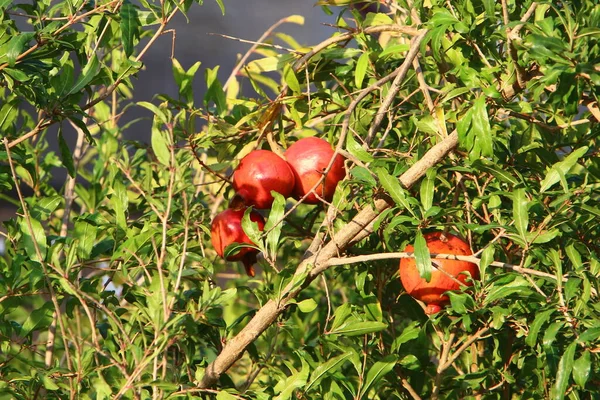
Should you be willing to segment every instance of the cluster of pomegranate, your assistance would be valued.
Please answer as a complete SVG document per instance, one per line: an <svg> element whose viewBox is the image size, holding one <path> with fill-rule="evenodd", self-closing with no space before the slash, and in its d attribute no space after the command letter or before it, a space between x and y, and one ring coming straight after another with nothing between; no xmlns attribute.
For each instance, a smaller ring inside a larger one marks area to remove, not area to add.
<svg viewBox="0 0 600 400"><path fill-rule="evenodd" d="M224 251L227 246L234 243L253 244L241 227L241 220L247 208L270 209L274 200L271 192L275 191L286 197L292 197L308 204L317 204L321 201L331 201L338 183L345 175L344 157L336 155L331 168L327 170L335 152L327 141L314 137L308 137L297 141L286 150L283 158L268 150L254 150L244 157L233 174L233 185L236 195L229 208L214 217L211 228L211 241L218 255L224 258ZM249 277L256 275L253 268L258 252L255 248L245 247L236 253L225 258L229 261L242 261ZM263 231L265 222L261 214L253 210L250 215L250 219L258 224L259 230Z"/></svg>
<svg viewBox="0 0 600 400"><path fill-rule="evenodd" d="M426 304L425 313L429 315L439 312L443 306L449 303L449 299L445 292L459 289L461 285L471 286L472 282L467 280L468 276L465 272L470 273L470 278L475 280L479 279L479 270L477 265L469 262L447 259L435 259L434 263L438 266L432 272L429 283L419 275L414 258L402 258L399 267L400 280L408 294ZM465 241L449 233L432 232L424 235L430 253L462 255L472 255L471 249ZM410 252L414 251L413 245L408 245L404 251Z"/></svg>

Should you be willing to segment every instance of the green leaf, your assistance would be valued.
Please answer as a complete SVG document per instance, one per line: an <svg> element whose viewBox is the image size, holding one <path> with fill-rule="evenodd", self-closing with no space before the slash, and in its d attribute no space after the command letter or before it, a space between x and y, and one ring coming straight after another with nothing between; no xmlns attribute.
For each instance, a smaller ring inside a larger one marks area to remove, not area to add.
<svg viewBox="0 0 600 400"><path fill-rule="evenodd" d="M555 310L551 309L538 313L537 314L534 320L531 324L529 328L529 332L524 342L531 347L534 347L537 341L538 335L543 325L547 323L550 317L554 312Z"/></svg>
<svg viewBox="0 0 600 400"><path fill-rule="evenodd" d="M330 329L335 330L345 322L350 315L352 311L352 306L348 303L344 303L338 307L335 311L333 316L334 318L332 325Z"/></svg>
<svg viewBox="0 0 600 400"><path fill-rule="evenodd" d="M242 218L241 225L243 230L251 241L256 244L260 246L261 240L261 232L258 227L258 224L250 219L250 215L252 212L252 208L248 207L245 211L244 215Z"/></svg>
<svg viewBox="0 0 600 400"><path fill-rule="evenodd" d="M177 59L173 58L172 61L173 66L172 67L174 77L177 84L180 96L190 105L192 105L194 100L193 93L193 89L192 84L198 69L202 65L199 61L195 63L186 71L183 68Z"/></svg>
<svg viewBox="0 0 600 400"><path fill-rule="evenodd" d="M350 351L330 359L326 362L322 364L315 368L310 376L310 380L304 389L305 392L308 392L312 386L319 383L324 376L331 375L337 371L354 353L353 351Z"/></svg>
<svg viewBox="0 0 600 400"><path fill-rule="evenodd" d="M419 336L421 329L419 321L413 321L407 326L403 329L401 334L395 338L392 344L391 349L391 353L396 353L400 348L402 344L406 343L415 339Z"/></svg>
<svg viewBox="0 0 600 400"><path fill-rule="evenodd" d="M366 75L367 69L369 65L369 60L370 52L363 52L357 61L355 71L355 76L354 74L356 89L361 89L363 81Z"/></svg>
<svg viewBox="0 0 600 400"><path fill-rule="evenodd" d="M33 260L41 263L45 260L47 251L47 242L44 228L40 222L30 216L29 220L31 224L31 229L25 218L20 218L19 223L22 236L22 243L28 257ZM39 257L36 248L36 246L39 251Z"/></svg>
<svg viewBox="0 0 600 400"><path fill-rule="evenodd" d="M386 191L392 198L397 205L401 206L407 210L414 215L405 194L405 189L401 185L398 179L392 176L383 168L377 168L375 172L379 179L383 187Z"/></svg>
<svg viewBox="0 0 600 400"><path fill-rule="evenodd" d="M84 89L100 71L100 63L95 53L94 53L91 58L88 62L83 68L73 87L68 91L67 95L75 93L80 91Z"/></svg>
<svg viewBox="0 0 600 400"><path fill-rule="evenodd" d="M222 15L225 15L225 7L222 1L223 0L216 0L216 2L218 5L222 13Z"/></svg>
<svg viewBox="0 0 600 400"><path fill-rule="evenodd" d="M303 357L299 357L302 364L302 368L301 371L296 371L284 381L280 381L280 383L274 388L276 393L279 391L279 395L273 400L287 400L291 398L295 390L305 385L308 379L310 368L306 361L305 361Z"/></svg>
<svg viewBox="0 0 600 400"><path fill-rule="evenodd" d="M513 191L513 217L515 222L515 226L518 232L522 238L525 238L527 231L529 219L528 215L528 211L529 201L523 188L520 188Z"/></svg>
<svg viewBox="0 0 600 400"><path fill-rule="evenodd" d="M301 312L305 313L309 313L313 311L317 308L318 304L316 303L314 299L310 298L297 303L296 304Z"/></svg>
<svg viewBox="0 0 600 400"><path fill-rule="evenodd" d="M121 19L120 23L121 31L121 39L126 56L129 57L133 53L134 47L134 40L138 35L139 21L137 13L137 8L128 0L124 0L120 10L120 15Z"/></svg>
<svg viewBox="0 0 600 400"><path fill-rule="evenodd" d="M489 119L484 96L480 96L474 101L473 107L472 128L477 139L478 145L481 151L481 156L488 157L493 155L493 139L490 126Z"/></svg>
<svg viewBox="0 0 600 400"><path fill-rule="evenodd" d="M429 250L425 238L420 230L416 233L414 248L414 253L416 264L417 269L421 278L425 279L428 283L431 279L431 276L433 268Z"/></svg>
<svg viewBox="0 0 600 400"><path fill-rule="evenodd" d="M45 197L40 199L30 211L31 217L37 220L42 221L47 220L52 213L57 209L59 205L63 202L64 198L58 195Z"/></svg>
<svg viewBox="0 0 600 400"><path fill-rule="evenodd" d="M553 393L552 400L561 400L564 398L567 389L569 385L569 380L573 367L575 351L576 351L577 343L573 341L567 348L561 358L559 363L557 372L556 383L553 389Z"/></svg>
<svg viewBox="0 0 600 400"><path fill-rule="evenodd" d="M543 180L540 185L540 193L542 193L549 189L553 186L560 181L561 177L567 176L566 175L582 156L586 154L588 150L588 146L584 146L575 150L571 153L563 160L554 164L548 171L545 178Z"/></svg>
<svg viewBox="0 0 600 400"><path fill-rule="evenodd" d="M47 328L51 323L53 319L53 314L54 308L52 302L46 302L39 308L32 310L29 313L27 319L23 323L19 334L23 337L28 335L33 331L37 329L43 330Z"/></svg>
<svg viewBox="0 0 600 400"><path fill-rule="evenodd" d="M578 385L582 388L584 388L588 380L590 374L591 368L591 355L590 351L586 349L583 353L574 363L572 372L574 381Z"/></svg>
<svg viewBox="0 0 600 400"><path fill-rule="evenodd" d="M221 392L220 390L216 396L216 400L236 400L239 398L227 392L222 390Z"/></svg>
<svg viewBox="0 0 600 400"><path fill-rule="evenodd" d="M281 194L275 191L271 191L272 196L275 198L267 221L265 225L264 231L268 232L266 240L269 253L270 260L276 260L277 251L283 225L283 216L284 218L286 199Z"/></svg>
<svg viewBox="0 0 600 400"><path fill-rule="evenodd" d="M156 121L156 116L152 128L151 145L154 153L159 162L165 166L169 166L171 162L171 153L170 148L171 142L168 133L160 129L160 125Z"/></svg>
<svg viewBox="0 0 600 400"><path fill-rule="evenodd" d="M82 219L75 220L74 233L74 237L78 239L77 250L77 256L82 260L88 259L91 253L93 247L96 242L98 228L87 221Z"/></svg>
<svg viewBox="0 0 600 400"><path fill-rule="evenodd" d="M367 373L364 384L362 387L358 397L359 399L366 398L363 396L368 395L370 389L378 382L387 374L392 370L398 361L398 357L395 355L388 355L381 361L376 362L369 370Z"/></svg>
<svg viewBox="0 0 600 400"><path fill-rule="evenodd" d="M433 168L429 168L426 173L425 178L421 181L420 188L420 196L421 202L425 211L429 210L432 207L433 203L434 192L436 175L437 175L437 170Z"/></svg>
<svg viewBox="0 0 600 400"><path fill-rule="evenodd" d="M301 92L301 88L300 84L292 67L289 64L284 67L283 73L284 79L289 88L293 91L294 94L298 94Z"/></svg>
<svg viewBox="0 0 600 400"><path fill-rule="evenodd" d="M25 45L29 43L36 35L32 32L23 32L12 37L8 44L8 47L5 55L8 61L9 66L13 67L16 63L17 58L21 55L24 49Z"/></svg>
<svg viewBox="0 0 600 400"><path fill-rule="evenodd" d="M207 89L205 95L204 100L207 106L212 101L216 105L217 113L222 116L227 110L227 106L226 97L221 84L218 79L218 75L217 75L219 67L218 66L210 70L207 68L205 72L205 77L207 85Z"/></svg>
<svg viewBox="0 0 600 400"><path fill-rule="evenodd" d="M86 124L80 119L70 115L69 120L75 124L84 133L86 140L89 144L94 145L95 143L94 139L91 134Z"/></svg>
<svg viewBox="0 0 600 400"><path fill-rule="evenodd" d="M359 160L366 163L370 163L374 160L373 156L358 143L357 143L352 134L348 134L346 141L346 148L348 152Z"/></svg>
<svg viewBox="0 0 600 400"><path fill-rule="evenodd" d="M386 329L388 325L386 323L374 321L366 321L350 320L340 326L334 330L330 330L330 334L337 334L347 336L354 336L367 334L377 332Z"/></svg>
<svg viewBox="0 0 600 400"><path fill-rule="evenodd" d="M60 126L58 132L58 140L60 156L62 162L71 177L74 178L76 174L72 154L63 136L62 126Z"/></svg>

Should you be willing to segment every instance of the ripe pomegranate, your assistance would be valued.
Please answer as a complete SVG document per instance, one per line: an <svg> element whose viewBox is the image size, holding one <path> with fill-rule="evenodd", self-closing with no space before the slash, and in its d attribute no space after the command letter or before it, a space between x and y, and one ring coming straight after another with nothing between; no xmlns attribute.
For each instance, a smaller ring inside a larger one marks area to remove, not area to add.
<svg viewBox="0 0 600 400"><path fill-rule="evenodd" d="M273 190L280 193L285 197L290 197L294 186L295 178L290 166L283 159L273 152L266 150L256 150L251 152L243 158L233 175L233 188L242 198L247 206L253 206L259 209L265 209L270 208L274 200L271 191Z"/></svg>
<svg viewBox="0 0 600 400"><path fill-rule="evenodd" d="M432 272L430 282L420 277L414 258L404 258L400 260L399 268L400 280L409 295L424 302L427 306L425 311L428 315L438 313L443 306L449 303L449 298L443 292L459 289L460 285L443 272L435 268ZM465 255L471 255L472 253L468 244L460 238L446 232L443 237L441 232L432 232L424 235L430 253ZM444 259L436 259L432 260L439 267L465 285L471 286L472 282L466 282L467 276L460 272L469 272L472 279L479 279L479 270L476 264L463 261ZM415 251L413 245L408 245L404 251L409 252Z"/></svg>
<svg viewBox="0 0 600 400"><path fill-rule="evenodd" d="M295 175L294 197L298 200L305 196L321 179L333 156L334 151L329 143L322 139L314 137L310 137L301 139L289 147L285 153L285 157ZM344 157L340 155L337 155L331 169L327 173L325 180L314 189L303 201L308 204L319 204L320 198L330 202L333 197L338 182L344 178L345 174Z"/></svg>
<svg viewBox="0 0 600 400"><path fill-rule="evenodd" d="M245 243L252 244L252 242L242 229L241 222L245 212L246 208L240 208L234 209L230 208L216 215L211 226L211 242L217 253L220 257L224 257L225 248L229 245L235 243ZM231 261L242 261L246 271L249 276L254 276L255 274L253 266L256 262L257 249L246 247L240 249L237 253L227 257L226 260ZM252 211L250 215L250 220L257 223L259 230L263 231L265 223L264 218L257 211Z"/></svg>

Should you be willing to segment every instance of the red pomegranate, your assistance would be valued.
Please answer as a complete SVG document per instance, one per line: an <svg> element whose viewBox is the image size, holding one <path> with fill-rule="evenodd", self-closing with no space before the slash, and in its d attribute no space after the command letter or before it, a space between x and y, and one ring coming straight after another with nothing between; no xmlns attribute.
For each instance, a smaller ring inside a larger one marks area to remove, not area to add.
<svg viewBox="0 0 600 400"><path fill-rule="evenodd" d="M273 152L266 150L256 150L251 152L243 158L233 175L233 188L242 198L247 206L253 206L259 209L265 209L270 208L274 200L271 191L273 190L280 193L285 197L289 197L293 190L295 178L290 166L283 159Z"/></svg>
<svg viewBox="0 0 600 400"><path fill-rule="evenodd" d="M295 176L294 198L300 199L310 192L313 187L320 181L334 154L334 151L329 143L325 140L314 137L310 137L301 139L289 147L285 153L285 157ZM319 204L320 198L330 202L333 197L338 182L345 177L344 157L338 154L330 170L327 172L325 180L315 188L314 192L310 193L303 201L308 204Z"/></svg>
<svg viewBox="0 0 600 400"><path fill-rule="evenodd" d="M414 258L402 258L399 265L399 272L401 281L408 294L415 298L424 302L427 306L425 310L426 314L435 314L445 305L449 303L449 298L443 292L459 289L460 285L443 272L436 269L432 271L430 282L420 277ZM442 236L442 232L432 232L424 235L430 253L465 255L471 255L472 253L468 244L461 239L451 234L447 233ZM434 261L442 269L464 285L471 286L472 282L466 282L467 276L460 272L469 272L472 279L479 279L479 270L477 265L469 262L445 259L435 259ZM415 247L408 245L404 251L413 252Z"/></svg>
<svg viewBox="0 0 600 400"><path fill-rule="evenodd" d="M252 242L242 229L241 222L245 212L246 208L234 209L230 208L218 214L212 222L211 229L211 242L217 253L220 257L224 257L225 248L229 245L235 243L245 243L252 244ZM226 258L229 261L242 261L248 275L253 277L255 274L253 266L256 261L257 250L253 248L245 247L240 249L237 253ZM257 211L252 211L250 215L250 220L257 223L260 230L264 229L265 222L263 217Z"/></svg>

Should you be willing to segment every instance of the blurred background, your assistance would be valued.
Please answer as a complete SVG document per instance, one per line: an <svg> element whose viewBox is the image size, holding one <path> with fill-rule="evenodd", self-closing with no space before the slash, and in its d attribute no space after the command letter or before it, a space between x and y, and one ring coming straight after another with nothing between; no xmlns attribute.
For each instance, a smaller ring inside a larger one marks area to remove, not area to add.
<svg viewBox="0 0 600 400"><path fill-rule="evenodd" d="M288 23L279 26L276 31L285 33L291 36L302 45L314 45L326 39L334 28L324 25L334 23L334 16L328 16L312 1L284 0L224 0L225 16L215 0L205 0L202 6L194 4L189 11L188 19L178 14L167 28L176 30L174 55L185 70L189 69L195 62L200 61L201 65L194 82L194 91L197 106L201 106L205 92L204 69L219 66L219 77L222 83L226 80L239 59L252 45L220 36L225 35L255 42L272 25L281 19L293 15L301 15L305 20L304 26ZM173 36L165 33L156 41L143 58L144 68L133 81L134 89L134 101L151 101L156 94L163 93L176 98L178 91L173 76L170 58L173 46ZM120 125L135 119L142 118L123 133L126 139L150 143L151 113L142 107L130 107L120 121ZM14 205L0 199L0 222L13 217L17 209ZM66 170L62 168L53 172L53 186L60 190L66 178ZM72 150L75 144L76 133L66 123L64 134ZM57 151L56 139L57 125L50 128L47 136L53 149ZM245 84L243 93L251 96L250 84ZM23 19L15 18L21 29L26 29ZM29 189L23 186L24 196L31 195ZM8 194L16 200L16 192ZM2 244L0 239L0 255L2 252Z"/></svg>

